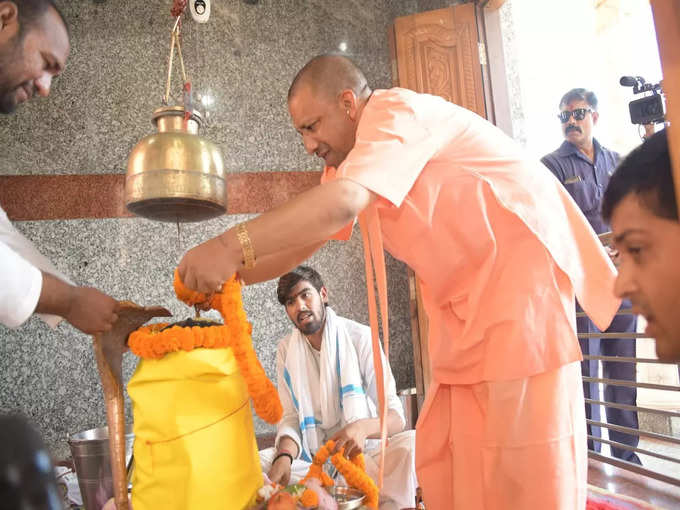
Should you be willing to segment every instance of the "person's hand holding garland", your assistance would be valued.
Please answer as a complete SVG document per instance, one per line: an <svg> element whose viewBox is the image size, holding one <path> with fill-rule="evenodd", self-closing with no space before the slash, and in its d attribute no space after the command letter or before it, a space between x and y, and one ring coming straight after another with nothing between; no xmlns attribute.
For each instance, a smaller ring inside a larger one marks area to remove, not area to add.
<svg viewBox="0 0 680 510"><path fill-rule="evenodd" d="M225 324L202 327L195 326L191 328L176 326L165 329L168 324L154 324L140 328L130 335L128 344L132 352L145 359L159 359L171 352L189 351L195 348L231 348L240 371L245 381L257 414L264 420L275 425L282 417L282 408L276 388L266 375L255 353L251 339L252 327L248 320L243 306L240 283L235 275L224 283L221 292L208 296L192 291L185 287L175 270L174 287L178 299L189 305L208 303L209 307L218 310L224 319Z"/></svg>

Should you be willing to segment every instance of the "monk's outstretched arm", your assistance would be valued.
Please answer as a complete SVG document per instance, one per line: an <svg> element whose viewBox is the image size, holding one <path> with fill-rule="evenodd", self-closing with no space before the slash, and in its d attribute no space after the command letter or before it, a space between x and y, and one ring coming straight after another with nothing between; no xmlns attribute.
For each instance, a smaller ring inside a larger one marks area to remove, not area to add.
<svg viewBox="0 0 680 510"><path fill-rule="evenodd" d="M376 195L364 187L350 180L341 178L322 184L302 193L284 204L246 223L247 232L251 242L257 266L257 260L291 250L299 250L325 241L351 222L359 213L376 199ZM187 287L208 294L219 290L223 282L244 267L244 250L238 239L237 228L233 227L220 235L194 248L185 254L178 267L180 277Z"/></svg>
<svg viewBox="0 0 680 510"><path fill-rule="evenodd" d="M249 270L241 269L238 273L247 285L270 280L279 277L292 270L307 259L326 243L324 242L320 242L300 248L283 251L278 254L267 255L258 259L255 267Z"/></svg>

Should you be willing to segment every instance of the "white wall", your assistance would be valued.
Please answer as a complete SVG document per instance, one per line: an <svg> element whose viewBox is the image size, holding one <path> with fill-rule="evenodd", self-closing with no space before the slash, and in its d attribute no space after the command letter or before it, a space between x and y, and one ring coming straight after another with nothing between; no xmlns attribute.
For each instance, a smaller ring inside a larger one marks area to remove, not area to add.
<svg viewBox="0 0 680 510"><path fill-rule="evenodd" d="M503 7L504 29L511 25L509 37L504 37L505 61L516 68L508 75L513 83L508 84L509 92L520 97L510 98L520 105L514 114L513 127L515 136L534 154L539 157L555 149L563 140L557 115L559 99L568 90L577 86L592 89L599 98L600 121L595 133L596 137L608 147L625 153L640 143L638 128L630 123L627 103L633 99L632 89L620 86L618 81L622 75L640 75L654 84L661 79L661 69L650 6L647 0L608 0L604 2L591 0L509 0Z"/></svg>

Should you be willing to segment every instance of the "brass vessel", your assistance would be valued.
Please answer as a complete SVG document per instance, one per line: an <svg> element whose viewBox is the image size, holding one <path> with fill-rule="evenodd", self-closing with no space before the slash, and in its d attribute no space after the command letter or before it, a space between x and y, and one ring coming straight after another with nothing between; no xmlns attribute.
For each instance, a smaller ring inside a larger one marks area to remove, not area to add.
<svg viewBox="0 0 680 510"><path fill-rule="evenodd" d="M184 108L180 106L167 106L155 110L152 118L159 131L142 139L132 150L129 157L125 185L125 201L127 209L133 214L154 220L172 222L196 222L220 216L226 212L226 177L221 153L216 145L198 135L202 119L199 113L194 111L188 121L184 121Z"/></svg>

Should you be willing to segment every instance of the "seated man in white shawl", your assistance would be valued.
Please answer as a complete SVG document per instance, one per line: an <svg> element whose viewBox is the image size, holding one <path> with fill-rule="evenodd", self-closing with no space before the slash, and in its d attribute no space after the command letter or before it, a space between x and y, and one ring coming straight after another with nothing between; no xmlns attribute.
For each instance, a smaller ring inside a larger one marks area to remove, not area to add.
<svg viewBox="0 0 680 510"><path fill-rule="evenodd" d="M380 425L376 407L377 395L370 327L337 316L328 304L328 293L318 273L312 268L300 266L279 279L277 292L278 298L296 328L278 344L277 361L278 389L284 411L282 420L278 425L275 447L260 452L263 472L272 480L281 484L295 483L306 474L315 452L330 439L335 440L348 457L360 452L364 452L367 473L376 480L379 458L379 439ZM386 378L385 385L389 408L386 418L389 441L386 450L383 488L380 495L381 503L398 508L413 506L417 484L414 464L415 435L413 430L402 432L405 425L403 408L396 392L392 372L381 349Z"/></svg>

